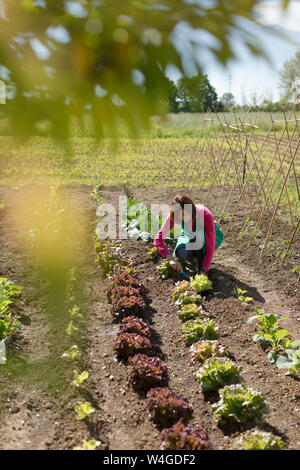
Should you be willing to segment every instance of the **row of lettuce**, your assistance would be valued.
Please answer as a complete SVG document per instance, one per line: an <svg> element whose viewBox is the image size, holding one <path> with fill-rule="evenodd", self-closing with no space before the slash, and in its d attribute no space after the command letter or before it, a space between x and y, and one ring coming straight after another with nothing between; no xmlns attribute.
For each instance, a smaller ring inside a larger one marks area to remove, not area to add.
<svg viewBox="0 0 300 470"><path fill-rule="evenodd" d="M197 427L191 428L187 424L193 413L192 407L185 398L168 388L169 376L167 365L155 353L155 346L151 341L151 329L145 318L149 312L146 305L146 288L138 278L131 259L125 254L123 244L119 241L109 241L97 240L95 244L96 259L102 270L103 276L108 278L107 298L111 306L112 320L120 325L113 343L113 348L117 358L128 366L127 373L127 382L138 394L145 394L148 416L160 430L163 449L187 449L206 450L212 448L207 431Z"/></svg>
<svg viewBox="0 0 300 470"><path fill-rule="evenodd" d="M265 398L262 393L246 386L241 375L242 367L230 360L230 353L219 341L219 328L215 321L210 319L205 308L205 300L201 294L211 288L211 283L206 276L196 275L190 282L182 281L176 283L173 293L173 300L179 308L178 315L182 323L182 336L190 351L192 363L197 367L194 375L204 393L212 390L219 392L219 401L212 404L212 413L217 422L223 427L235 423L245 425L260 424L263 419L263 415L269 411ZM256 430L243 433L234 444L234 448L246 450L281 449L284 445L283 441L270 433Z"/></svg>

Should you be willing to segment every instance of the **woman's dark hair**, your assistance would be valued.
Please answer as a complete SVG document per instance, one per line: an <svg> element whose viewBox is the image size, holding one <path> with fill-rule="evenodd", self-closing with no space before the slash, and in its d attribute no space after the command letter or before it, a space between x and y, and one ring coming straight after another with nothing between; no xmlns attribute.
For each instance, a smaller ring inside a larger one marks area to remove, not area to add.
<svg viewBox="0 0 300 470"><path fill-rule="evenodd" d="M189 197L185 195L178 195L173 198L171 206L170 217L171 221L174 222L175 218L175 213L177 216L178 212L177 211L181 209L181 213L182 219L184 215L184 211L192 215L192 228L193 232L195 230L196 212L196 207L192 199Z"/></svg>

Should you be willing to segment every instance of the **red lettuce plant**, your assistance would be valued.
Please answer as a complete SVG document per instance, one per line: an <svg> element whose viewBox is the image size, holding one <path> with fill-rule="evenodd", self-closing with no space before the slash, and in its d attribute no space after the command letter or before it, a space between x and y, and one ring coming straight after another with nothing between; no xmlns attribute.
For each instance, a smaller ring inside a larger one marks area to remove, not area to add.
<svg viewBox="0 0 300 470"><path fill-rule="evenodd" d="M162 387L168 384L168 371L167 367L160 358L156 357L149 357L144 354L137 354L129 359L130 368L128 375L128 383L133 386L135 390L147 391L151 388L158 387Z"/></svg>
<svg viewBox="0 0 300 470"><path fill-rule="evenodd" d="M140 296L140 290L130 286L119 286L112 289L111 290L110 298L110 302L113 303L117 301L122 297L139 296Z"/></svg>
<svg viewBox="0 0 300 470"><path fill-rule="evenodd" d="M137 279L136 277L125 271L121 273L119 273L114 275L109 278L109 286L107 290L107 296L109 301L111 301L111 297L112 289L113 289L120 286L131 287L137 289L142 296L145 292L145 287L142 282Z"/></svg>
<svg viewBox="0 0 300 470"><path fill-rule="evenodd" d="M147 408L149 417L158 425L162 426L163 428L172 426L174 424L180 419L185 423L191 416L193 411L191 405L184 398L172 391L167 387L157 387L159 388L154 388L148 391L147 396Z"/></svg>
<svg viewBox="0 0 300 470"><path fill-rule="evenodd" d="M149 338L150 336L150 329L146 322L145 322L141 319L133 316L129 316L124 318L123 318L120 325L120 329L122 333L134 333Z"/></svg>
<svg viewBox="0 0 300 470"><path fill-rule="evenodd" d="M127 297L121 297L112 304L112 314L115 320L119 320L125 317L132 315L140 315L144 312L145 304L141 296L131 296Z"/></svg>
<svg viewBox="0 0 300 470"><path fill-rule="evenodd" d="M161 433L161 438L163 442L163 449L168 450L208 450L212 449L208 434L206 430L198 428L191 428L184 425L184 424L181 420L176 423L169 429L164 429Z"/></svg>
<svg viewBox="0 0 300 470"><path fill-rule="evenodd" d="M134 356L135 354L142 353L151 355L152 350L152 346L148 338L146 338L143 336L132 333L121 333L116 336L113 345L114 350L120 359L126 359L130 356Z"/></svg>

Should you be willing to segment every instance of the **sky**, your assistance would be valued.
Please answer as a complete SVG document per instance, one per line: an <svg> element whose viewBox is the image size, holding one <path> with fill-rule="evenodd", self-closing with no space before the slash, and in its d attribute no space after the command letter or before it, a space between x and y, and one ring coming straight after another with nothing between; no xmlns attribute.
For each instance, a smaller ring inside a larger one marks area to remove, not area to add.
<svg viewBox="0 0 300 470"><path fill-rule="evenodd" d="M255 11L261 22L265 27L257 29L251 26L250 31L256 34L270 60L270 63L264 59L253 56L240 45L238 38L234 39L233 43L237 59L231 60L225 68L219 64L210 56L203 61L203 70L208 76L209 81L215 88L220 98L224 92L232 92L239 104L249 103L254 94L260 101L265 97L277 102L280 97L279 86L279 71L286 60L291 59L300 48L300 1L292 1L285 13L281 10L280 1L261 1ZM281 34L288 35L294 43L288 41L281 38ZM276 30L275 34L266 31L270 25ZM176 75L171 73L170 78L177 79Z"/></svg>

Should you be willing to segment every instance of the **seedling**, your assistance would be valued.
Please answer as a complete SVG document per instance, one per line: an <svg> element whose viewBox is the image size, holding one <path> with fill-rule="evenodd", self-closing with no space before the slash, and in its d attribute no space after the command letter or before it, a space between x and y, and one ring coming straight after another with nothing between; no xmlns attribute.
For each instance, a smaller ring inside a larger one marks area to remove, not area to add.
<svg viewBox="0 0 300 470"><path fill-rule="evenodd" d="M73 336L74 334L78 329L79 328L74 325L72 319L69 323L68 328L67 326L66 332L69 337Z"/></svg>
<svg viewBox="0 0 300 470"><path fill-rule="evenodd" d="M63 353L61 357L64 358L66 358L74 360L79 359L81 356L81 354L79 350L77 345L72 345L69 351Z"/></svg>
<svg viewBox="0 0 300 470"><path fill-rule="evenodd" d="M89 375L88 371L83 371L82 373L78 373L78 371L76 370L74 370L75 379L72 381L72 385L76 387L77 388L81 387L81 386L86 379L87 379Z"/></svg>
<svg viewBox="0 0 300 470"><path fill-rule="evenodd" d="M81 447L79 446L74 447L73 450L94 450L98 447L103 445L100 441L92 440L88 441L84 440L83 443L83 445Z"/></svg>
<svg viewBox="0 0 300 470"><path fill-rule="evenodd" d="M169 261L167 260L165 260L161 262L159 266L157 266L158 274L159 278L160 278L163 280L174 277L173 276L173 269L171 266Z"/></svg>
<svg viewBox="0 0 300 470"><path fill-rule="evenodd" d="M75 410L77 414L77 418L78 420L82 420L89 416L91 414L95 412L95 410L91 405L89 402L83 402L85 403L79 402L75 408Z"/></svg>
<svg viewBox="0 0 300 470"><path fill-rule="evenodd" d="M247 293L247 290L244 290L240 288L236 288L233 290L233 294L245 305L248 305L249 303L249 302L253 301L253 298L249 296L247 296L243 295Z"/></svg>

